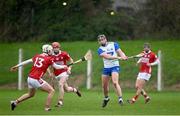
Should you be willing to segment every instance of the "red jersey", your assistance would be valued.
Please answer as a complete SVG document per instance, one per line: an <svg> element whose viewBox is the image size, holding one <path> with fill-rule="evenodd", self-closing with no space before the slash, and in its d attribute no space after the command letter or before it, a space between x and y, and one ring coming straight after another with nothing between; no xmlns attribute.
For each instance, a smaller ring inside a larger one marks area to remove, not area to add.
<svg viewBox="0 0 180 116"><path fill-rule="evenodd" d="M150 53L146 53L143 51L144 54L140 61L140 72L143 72L151 74L152 68L151 70L151 66L147 66L147 63L151 63L155 62L157 58L156 54L150 51L148 52Z"/></svg>
<svg viewBox="0 0 180 116"><path fill-rule="evenodd" d="M70 58L70 57L68 53L64 51L60 51L59 54L53 56L54 62L57 64L62 65L66 65L67 63L68 60L69 62ZM55 76L57 76L62 73L67 71L67 69L55 69L54 67L54 72Z"/></svg>
<svg viewBox="0 0 180 116"><path fill-rule="evenodd" d="M44 54L39 54L35 55L32 59L33 61L33 65L29 74L29 77L36 79L38 79L38 81L41 77L42 79L42 77L46 71L49 66L53 64L53 60L51 56L48 56Z"/></svg>

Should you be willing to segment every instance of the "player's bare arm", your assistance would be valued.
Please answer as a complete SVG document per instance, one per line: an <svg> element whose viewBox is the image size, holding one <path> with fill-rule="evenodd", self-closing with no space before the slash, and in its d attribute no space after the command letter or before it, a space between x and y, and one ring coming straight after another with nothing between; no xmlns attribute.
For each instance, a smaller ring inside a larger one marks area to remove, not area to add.
<svg viewBox="0 0 180 116"><path fill-rule="evenodd" d="M121 49L119 49L116 51L118 54L122 59L123 60L127 60L128 58L125 54Z"/></svg>
<svg viewBox="0 0 180 116"><path fill-rule="evenodd" d="M136 65L140 64L142 59L141 57L145 56L144 55L144 53L139 53L141 54L133 55L137 58L139 58L139 59L136 63Z"/></svg>
<svg viewBox="0 0 180 116"><path fill-rule="evenodd" d="M141 54L134 55L139 58L140 58L144 56L144 53L139 53Z"/></svg>
<svg viewBox="0 0 180 116"><path fill-rule="evenodd" d="M64 69L68 68L67 65L59 65L55 63L53 63L52 66L56 69Z"/></svg>
<svg viewBox="0 0 180 116"><path fill-rule="evenodd" d="M159 59L157 58L153 63L149 63L146 65L150 66L154 66L158 64L159 63Z"/></svg>
<svg viewBox="0 0 180 116"><path fill-rule="evenodd" d="M106 59L112 60L119 59L121 60L122 58L117 56L113 56L109 54L105 53L101 53L103 54L100 54L100 56Z"/></svg>
<svg viewBox="0 0 180 116"><path fill-rule="evenodd" d="M55 85L54 80L55 80L55 76L52 71L51 67L48 67L47 72L49 76L51 79L51 84L53 88L54 89L55 89Z"/></svg>
<svg viewBox="0 0 180 116"><path fill-rule="evenodd" d="M144 56L144 53L142 53L128 57L129 58L140 58Z"/></svg>
<svg viewBox="0 0 180 116"><path fill-rule="evenodd" d="M68 67L67 73L70 74L71 74L72 65ZM70 64L74 62L72 58L70 56L69 62Z"/></svg>
<svg viewBox="0 0 180 116"><path fill-rule="evenodd" d="M16 71L18 67L23 66L27 64L32 63L34 61L31 59L27 59L29 60L26 60L10 68L10 71Z"/></svg>
<svg viewBox="0 0 180 116"><path fill-rule="evenodd" d="M137 67L141 62L142 58L140 58L136 63Z"/></svg>
<svg viewBox="0 0 180 116"><path fill-rule="evenodd" d="M49 67L48 66L47 72L50 78L53 78L54 76L54 75L51 68Z"/></svg>

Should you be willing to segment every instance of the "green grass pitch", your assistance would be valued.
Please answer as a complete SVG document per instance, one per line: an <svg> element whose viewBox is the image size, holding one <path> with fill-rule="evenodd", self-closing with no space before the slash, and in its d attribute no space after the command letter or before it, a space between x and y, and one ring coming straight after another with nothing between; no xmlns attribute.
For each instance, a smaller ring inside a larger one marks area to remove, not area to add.
<svg viewBox="0 0 180 116"><path fill-rule="evenodd" d="M38 53L41 53L41 47L43 43L34 42L30 44L27 42L25 43L0 43L0 52L1 50L0 65L1 69L0 72L0 85L4 84L17 82L17 72L12 72L14 73L9 72L10 67L18 63L18 50L19 48L23 48L24 52L24 60L31 58L33 56ZM153 40L147 42L150 42L152 46L152 49L156 54L159 49L162 50L162 74L165 86L164 87L167 85L177 84L180 80L179 76L180 74L180 57L179 52L180 46L180 42L179 40L169 41L170 40L162 41L151 41ZM93 54L93 75L92 73L93 80L93 84L100 87L99 84L100 79L98 78L101 74L101 72L103 65L102 58L99 58L98 53L97 55L97 50L99 46L97 42L87 42L83 41L79 42L60 42L62 46L62 49L68 52L74 60L78 60L80 58L85 54L88 49L91 49ZM123 82L127 81L133 83L134 85L135 78L135 74L136 76L138 72L138 68L135 64L135 62L133 59L126 61L120 61L121 69L121 79ZM122 49L126 54L128 56L134 55L142 51L142 47L144 43L148 41L146 40L139 40L137 41L118 41L119 44ZM86 75L86 62L83 62L73 66L72 73L72 77L80 75ZM151 82L147 85L153 86L156 78L157 72L157 68L156 65L153 69L152 75ZM31 65L27 65L24 69L24 80L26 80L29 71L31 67ZM150 83L153 83L153 85L151 84Z"/></svg>
<svg viewBox="0 0 180 116"><path fill-rule="evenodd" d="M129 91L123 90L124 94L123 97L125 102L124 106L122 106L118 105L117 101L117 97L114 92L110 92L110 97L111 99L107 107L103 108L101 108L102 98L102 92L100 91L92 91L82 90L82 96L80 99L76 94L70 93L66 93L65 96L64 105L62 108L58 108L54 107L57 97L57 91L53 98L52 105L52 111L48 112L44 111L44 105L47 94L38 90L35 96L27 101L23 102L13 111L10 110L10 100L12 100L18 97L27 91L7 90L0 90L1 91L0 98L0 115L54 115L66 115L64 114L71 115L118 115L180 115L180 109L179 111L180 102L179 97L180 99L180 93L176 92L149 92L150 97L151 95L151 100L148 104L144 104L144 99L141 95L137 102L133 105L126 103L126 100L134 95L134 91Z"/></svg>

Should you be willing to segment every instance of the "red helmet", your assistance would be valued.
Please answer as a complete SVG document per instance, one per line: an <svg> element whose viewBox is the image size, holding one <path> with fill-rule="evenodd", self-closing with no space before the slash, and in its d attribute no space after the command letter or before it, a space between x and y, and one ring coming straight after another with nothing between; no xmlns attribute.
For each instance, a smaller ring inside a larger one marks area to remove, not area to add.
<svg viewBox="0 0 180 116"><path fill-rule="evenodd" d="M53 48L60 48L60 43L58 42L53 42L52 45Z"/></svg>

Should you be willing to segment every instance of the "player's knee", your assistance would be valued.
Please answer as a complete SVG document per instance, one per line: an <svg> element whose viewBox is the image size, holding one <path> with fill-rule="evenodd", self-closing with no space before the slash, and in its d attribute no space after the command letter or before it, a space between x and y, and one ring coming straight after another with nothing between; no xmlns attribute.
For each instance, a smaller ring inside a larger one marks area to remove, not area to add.
<svg viewBox="0 0 180 116"><path fill-rule="evenodd" d="M54 94L55 92L56 91L52 88L50 92Z"/></svg>
<svg viewBox="0 0 180 116"><path fill-rule="evenodd" d="M139 89L139 85L135 85L136 90L138 90Z"/></svg>
<svg viewBox="0 0 180 116"><path fill-rule="evenodd" d="M50 90L48 94L52 96L54 95L55 91L53 88L52 90Z"/></svg>
<svg viewBox="0 0 180 116"><path fill-rule="evenodd" d="M136 90L138 87L138 85L135 85Z"/></svg>
<svg viewBox="0 0 180 116"><path fill-rule="evenodd" d="M108 91L108 87L109 89L108 85L103 85L102 88L104 91Z"/></svg>
<svg viewBox="0 0 180 116"><path fill-rule="evenodd" d="M55 92L56 91L52 88L49 88L48 93L50 94L54 94Z"/></svg>
<svg viewBox="0 0 180 116"><path fill-rule="evenodd" d="M143 88L139 85L136 85L135 87L138 91L138 89L142 89Z"/></svg>
<svg viewBox="0 0 180 116"><path fill-rule="evenodd" d="M69 91L68 87L65 87L64 90L65 92L69 92Z"/></svg>
<svg viewBox="0 0 180 116"><path fill-rule="evenodd" d="M35 93L29 93L29 97L34 97Z"/></svg>
<svg viewBox="0 0 180 116"><path fill-rule="evenodd" d="M117 88L118 85L119 87L119 83L117 82L113 82L114 87Z"/></svg>
<svg viewBox="0 0 180 116"><path fill-rule="evenodd" d="M64 84L63 83L59 83L59 86L60 88L64 86Z"/></svg>
<svg viewBox="0 0 180 116"><path fill-rule="evenodd" d="M102 84L103 89L104 88L107 88L108 86L108 84Z"/></svg>

